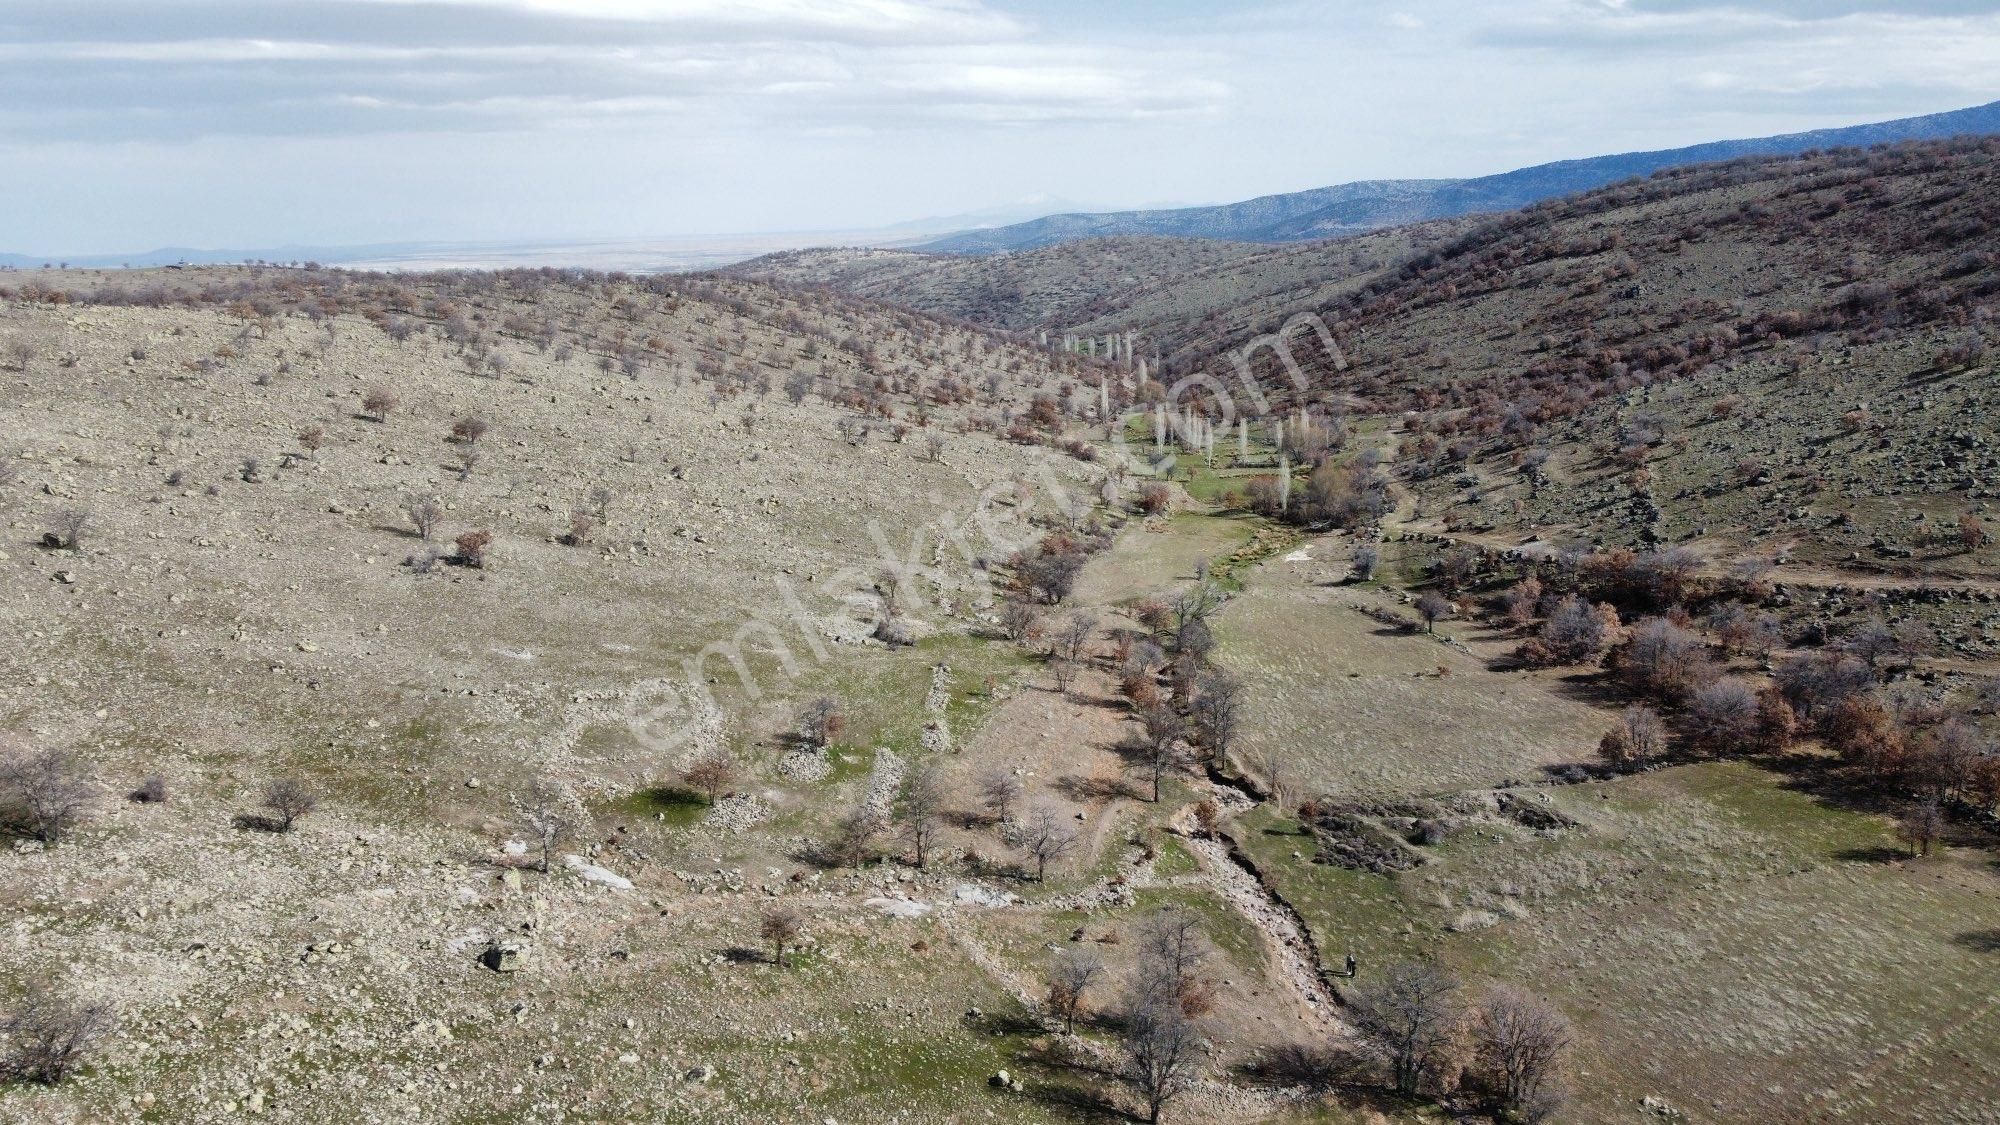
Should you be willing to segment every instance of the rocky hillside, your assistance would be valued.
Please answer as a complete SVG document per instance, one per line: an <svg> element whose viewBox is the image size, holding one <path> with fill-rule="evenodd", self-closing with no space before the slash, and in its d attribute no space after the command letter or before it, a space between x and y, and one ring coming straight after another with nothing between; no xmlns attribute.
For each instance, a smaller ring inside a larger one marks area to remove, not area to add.
<svg viewBox="0 0 2000 1125"><path fill-rule="evenodd" d="M1088 321L1102 309L1118 306L1125 295L1207 272L1265 252L1261 246L1206 240L1140 237L1098 239L988 258L864 248L807 250L769 255L724 271L727 275L832 291L901 305L932 315L1014 332L1060 331L1064 326Z"/></svg>
<svg viewBox="0 0 2000 1125"><path fill-rule="evenodd" d="M1377 275L1317 309L1341 339L1346 368L1318 355L1313 396L1322 405L1396 417L1404 473L1436 517L1467 527L1624 543L1707 542L1721 554L1788 555L1830 563L1930 563L1935 570L1990 572L2000 561L1983 548L1960 552L1958 521L1990 500L1995 387L1988 358L2000 305L2000 264L1989 246L2000 221L2000 143L1978 140L1703 166L1536 207L1495 220ZM1268 309L1234 331L1195 339L1174 355L1169 372L1191 370L1277 324L1290 309Z"/></svg>

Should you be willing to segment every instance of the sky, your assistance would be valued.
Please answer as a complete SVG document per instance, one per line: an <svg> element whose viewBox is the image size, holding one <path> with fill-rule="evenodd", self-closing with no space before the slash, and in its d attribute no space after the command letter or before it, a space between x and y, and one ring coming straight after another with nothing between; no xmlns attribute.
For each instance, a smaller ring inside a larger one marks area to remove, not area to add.
<svg viewBox="0 0 2000 1125"><path fill-rule="evenodd" d="M978 210L1204 204L1363 179L1480 175L1552 160L1892 119L2000 100L2000 0L1404 0L1246 0L482 0L0 0L0 251L81 255L177 246L246 248L386 242L625 238L773 231L853 231Z"/></svg>

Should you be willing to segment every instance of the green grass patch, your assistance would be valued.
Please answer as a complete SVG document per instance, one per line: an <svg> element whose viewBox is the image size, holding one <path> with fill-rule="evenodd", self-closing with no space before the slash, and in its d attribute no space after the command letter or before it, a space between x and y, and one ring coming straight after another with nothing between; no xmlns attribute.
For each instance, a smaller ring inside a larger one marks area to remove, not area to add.
<svg viewBox="0 0 2000 1125"><path fill-rule="evenodd" d="M631 816L649 818L659 817L669 826L679 828L690 827L699 822L711 806L703 795L684 788L672 786L657 786L641 790L617 802L614 807L618 812Z"/></svg>

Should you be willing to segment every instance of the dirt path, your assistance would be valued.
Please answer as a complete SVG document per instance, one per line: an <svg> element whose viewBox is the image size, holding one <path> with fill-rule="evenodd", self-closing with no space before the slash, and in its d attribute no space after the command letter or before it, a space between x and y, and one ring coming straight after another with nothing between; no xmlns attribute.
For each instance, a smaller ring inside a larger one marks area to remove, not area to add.
<svg viewBox="0 0 2000 1125"><path fill-rule="evenodd" d="M1117 745L1131 730L1132 720L1111 674L1095 668L1081 675L1068 693L1056 693L1045 672L1032 673L966 743L952 766L952 783L963 798L975 792L980 776L996 767L1011 771L1026 783L1025 806L1046 805L1079 819L1081 864L1097 863L1106 849L1122 846L1115 830L1138 803ZM1302 1026L1333 1036L1346 1035L1334 992L1322 976L1320 958L1297 912L1268 888L1223 840L1206 838L1194 830L1193 804L1177 810L1170 824L1200 866L1197 874L1176 878L1200 887L1247 921L1261 939L1274 999L1289 1004ZM1193 559L1218 553L1223 530L1231 542L1249 537L1232 526L1184 521L1161 528L1134 527L1111 554L1092 561L1078 587L1080 606L1058 613L1085 612L1098 616L1101 628L1120 618L1112 604L1139 588L1156 593L1193 580ZM1134 888L1154 884L1150 862L1128 858L1111 878L1028 909L1068 909L1128 897ZM1034 983L1000 965L972 934L950 926L967 955L1030 1007L1039 1005ZM1237 816L1257 807L1251 796L1206 779L1190 781L1224 807L1225 816Z"/></svg>

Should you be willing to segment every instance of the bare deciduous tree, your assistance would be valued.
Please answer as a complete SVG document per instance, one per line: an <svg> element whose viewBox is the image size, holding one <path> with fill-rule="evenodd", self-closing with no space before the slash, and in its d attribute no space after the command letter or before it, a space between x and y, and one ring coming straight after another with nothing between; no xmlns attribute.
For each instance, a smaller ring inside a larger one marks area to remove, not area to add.
<svg viewBox="0 0 2000 1125"><path fill-rule="evenodd" d="M4 346L0 346L0 354L5 356L9 369L25 372L39 353L40 345L29 337L17 335L9 338Z"/></svg>
<svg viewBox="0 0 2000 1125"><path fill-rule="evenodd" d="M1243 692L1241 683L1224 671L1212 670L1197 677L1190 717L1193 734L1210 758L1224 762L1234 745L1241 722Z"/></svg>
<svg viewBox="0 0 2000 1125"><path fill-rule="evenodd" d="M394 391L385 385L378 384L370 387L365 391L362 400L362 408L364 413L379 422L385 422L387 417L400 405L400 399Z"/></svg>
<svg viewBox="0 0 2000 1125"><path fill-rule="evenodd" d="M1594 606L1582 597L1571 596L1560 603L1544 624L1538 636L1523 650L1532 662L1548 664L1576 664L1595 659L1608 642L1611 623L1617 619L1608 606Z"/></svg>
<svg viewBox="0 0 2000 1125"><path fill-rule="evenodd" d="M58 510L52 519L54 541L61 548L71 550L81 549L95 522L95 515L90 509L70 506Z"/></svg>
<svg viewBox="0 0 2000 1125"><path fill-rule="evenodd" d="M592 820L581 799L570 786L556 778L544 777L535 779L526 793L515 800L516 824L540 853L539 868L545 873L551 871L554 850L561 844L588 830Z"/></svg>
<svg viewBox="0 0 2000 1125"><path fill-rule="evenodd" d="M1195 1023L1171 1000L1150 997L1126 1014L1126 1030L1122 1041L1125 1073L1146 1104L1147 1122L1157 1125L1168 1104L1191 1087L1198 1075L1202 1037Z"/></svg>
<svg viewBox="0 0 2000 1125"><path fill-rule="evenodd" d="M1365 582L1373 579L1380 564L1380 550L1372 545L1364 544L1355 547L1352 554L1351 569L1356 580Z"/></svg>
<svg viewBox="0 0 2000 1125"><path fill-rule="evenodd" d="M1055 634L1052 651L1061 659L1072 664L1082 664L1088 656L1089 644L1095 633L1098 621L1095 616L1083 613L1075 613L1065 620Z"/></svg>
<svg viewBox="0 0 2000 1125"><path fill-rule="evenodd" d="M1745 748L1753 742L1759 729L1760 712L1757 694L1744 682L1733 678L1718 680L1695 689L1688 705L1688 726L1698 744L1710 753L1724 753Z"/></svg>
<svg viewBox="0 0 2000 1125"><path fill-rule="evenodd" d="M824 859L835 866L846 867L857 867L871 858L874 842L886 827L882 817L874 807L864 803L844 816L836 826L832 835L823 846Z"/></svg>
<svg viewBox="0 0 2000 1125"><path fill-rule="evenodd" d="M1041 615L1034 605L1024 599L1014 598L1005 601L1000 614L1002 630L1009 639L1016 642L1025 642L1031 640L1039 633L1041 625Z"/></svg>
<svg viewBox="0 0 2000 1125"><path fill-rule="evenodd" d="M1211 951L1193 916L1184 911L1168 908L1148 920L1142 933L1138 961L1125 1007L1126 1034L1122 1042L1126 1075L1146 1102L1148 1122L1158 1122L1167 1104L1189 1087L1197 1075L1202 1037L1196 1021L1209 1005L1206 989L1196 972Z"/></svg>
<svg viewBox="0 0 2000 1125"><path fill-rule="evenodd" d="M785 955L787 948L796 946L803 937L804 929L804 919L798 911L788 907L777 907L763 912L760 923L760 934L763 940L771 945L773 952L773 963L781 967L786 966Z"/></svg>
<svg viewBox="0 0 2000 1125"><path fill-rule="evenodd" d="M1011 820L1011 810L1023 794L1023 785L1020 779L1011 769L996 766L982 774L979 786L980 796L985 805L992 813L997 823L1006 824Z"/></svg>
<svg viewBox="0 0 2000 1125"><path fill-rule="evenodd" d="M911 770L904 782L898 803L898 817L901 835L911 848L915 865L920 870L926 869L929 855L942 832L946 790L942 772L935 762L927 762Z"/></svg>
<svg viewBox="0 0 2000 1125"><path fill-rule="evenodd" d="M16 823L20 831L50 846L59 843L89 810L97 796L83 761L66 749L52 748L38 751L18 746L6 749L0 760L0 813Z"/></svg>
<svg viewBox="0 0 2000 1125"><path fill-rule="evenodd" d="M295 777L281 777L267 783L259 804L270 812L273 827L279 832L289 832L297 821L317 807L318 798L302 780Z"/></svg>
<svg viewBox="0 0 2000 1125"><path fill-rule="evenodd" d="M1066 695L1074 684L1079 669L1075 663L1059 657L1051 657L1048 663L1057 693Z"/></svg>
<svg viewBox="0 0 2000 1125"><path fill-rule="evenodd" d="M1082 1013L1089 991L1102 980L1106 972L1104 961L1093 951L1081 948L1070 948L1062 951L1054 958L1049 971L1049 1002L1052 1012L1065 1023L1065 1030L1073 1034L1076 1022Z"/></svg>
<svg viewBox="0 0 2000 1125"><path fill-rule="evenodd" d="M1165 705L1156 704L1142 713L1143 733L1134 746L1136 763L1149 779L1151 787L1151 801L1157 803L1161 798L1162 783L1166 777L1181 768L1186 763L1181 741L1186 726L1182 717Z"/></svg>
<svg viewBox="0 0 2000 1125"><path fill-rule="evenodd" d="M1135 987L1169 999L1191 1017L1198 1017L1210 1007L1208 989L1200 975L1200 969L1215 953L1202 930L1198 918L1190 911L1169 906L1147 918L1141 929Z"/></svg>
<svg viewBox="0 0 2000 1125"><path fill-rule="evenodd" d="M740 772L735 760L726 750L716 749L702 756L686 769L683 775L684 783L704 796L712 806L735 781Z"/></svg>
<svg viewBox="0 0 2000 1125"><path fill-rule="evenodd" d="M1537 1103L1545 1089L1559 1086L1573 1040L1570 1023L1560 1011L1547 1002L1512 987L1500 986L1489 992L1480 1008L1476 1033L1478 1062L1507 1108L1520 1110Z"/></svg>
<svg viewBox="0 0 2000 1125"><path fill-rule="evenodd" d="M830 697L819 697L801 711L797 723L799 737L808 745L822 750L838 739L845 729L846 720L842 706L839 701Z"/></svg>
<svg viewBox="0 0 2000 1125"><path fill-rule="evenodd" d="M1348 1012L1356 1029L1385 1058L1395 1089L1409 1097L1425 1091L1448 1092L1454 1088L1463 1069L1466 1051L1466 1017L1460 998L1460 982L1452 973L1430 964L1404 963L1390 967L1383 979L1355 988Z"/></svg>
<svg viewBox="0 0 2000 1125"><path fill-rule="evenodd" d="M1604 735L1599 744L1598 753L1612 769L1622 771L1642 767L1659 759L1666 751L1667 732L1665 724L1657 712L1645 704L1634 704L1626 708L1618 725Z"/></svg>
<svg viewBox="0 0 2000 1125"><path fill-rule="evenodd" d="M402 507L404 513L421 539L429 541L433 538L444 517L444 511L441 505L431 498L414 498L405 501Z"/></svg>
<svg viewBox="0 0 2000 1125"><path fill-rule="evenodd" d="M1055 809L1044 806L1032 810L1014 834L1016 845L1034 862L1037 882L1045 881L1047 869L1053 864L1058 863L1074 852L1080 843L1077 834Z"/></svg>
<svg viewBox="0 0 2000 1125"><path fill-rule="evenodd" d="M1451 615L1454 609L1452 602L1437 591L1427 591L1417 600L1416 607L1419 616L1424 620L1427 632L1435 632L1435 623Z"/></svg>
<svg viewBox="0 0 2000 1125"><path fill-rule="evenodd" d="M1934 797L1925 799L1910 807L1898 819L1898 835L1908 844L1913 855L1925 857L1929 856L1935 843L1944 830L1944 819L1941 803Z"/></svg>
<svg viewBox="0 0 2000 1125"><path fill-rule="evenodd" d="M33 986L13 1012L0 1022L0 1042L4 1042L4 1054L0 1054L0 1077L53 1086L68 1078L115 1028L116 1018L111 1006L102 1002L82 1002L62 998L40 986Z"/></svg>

